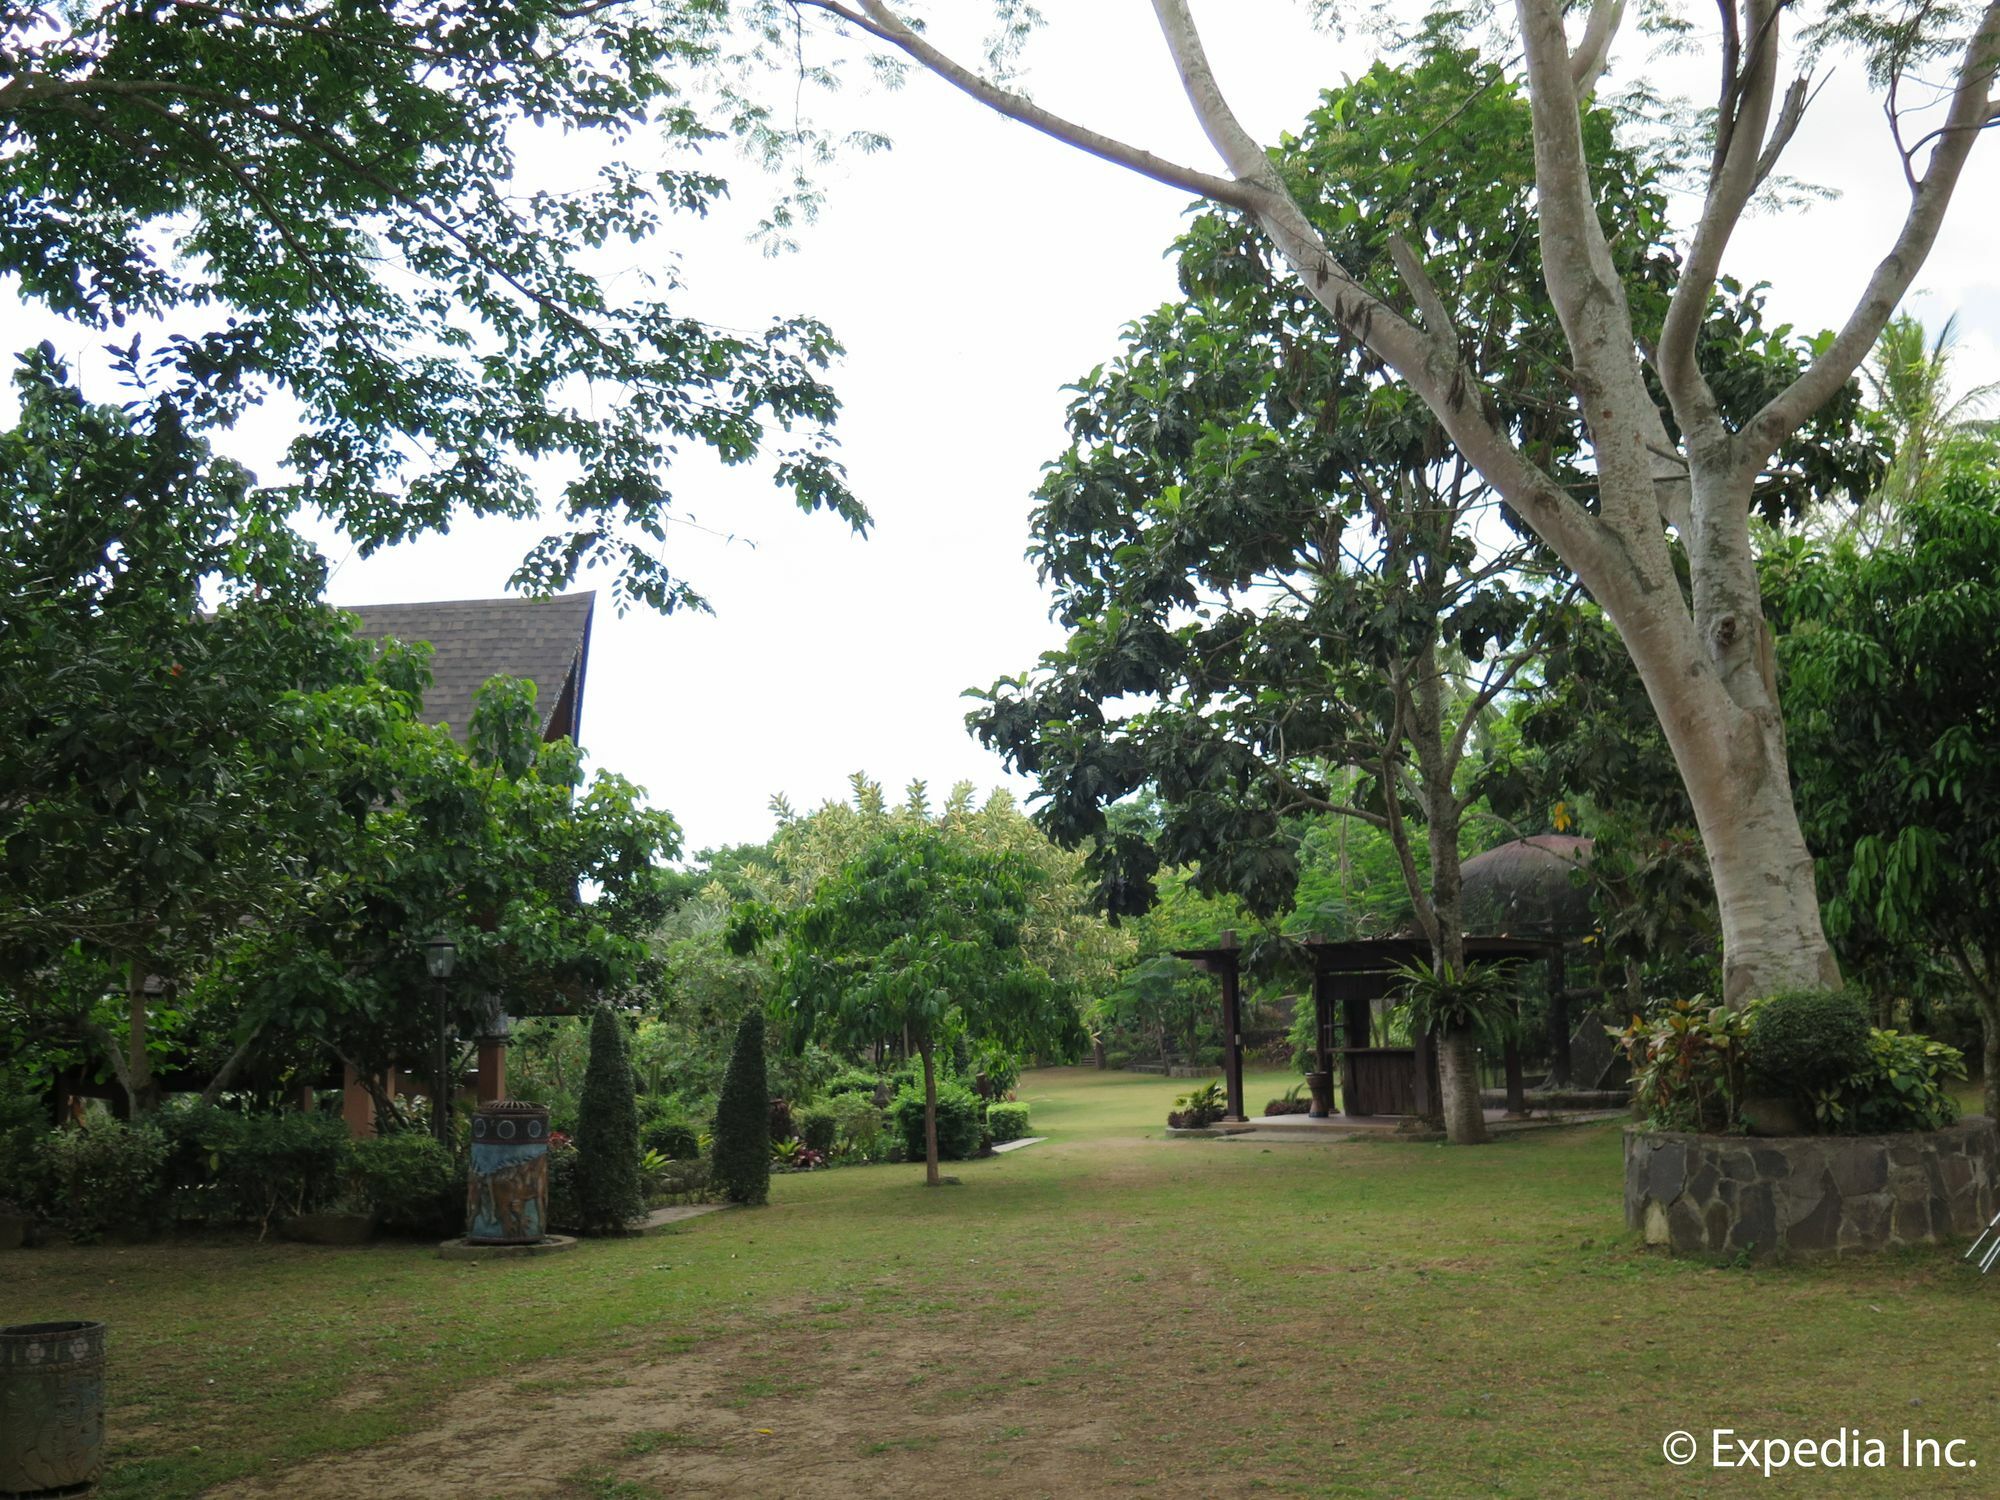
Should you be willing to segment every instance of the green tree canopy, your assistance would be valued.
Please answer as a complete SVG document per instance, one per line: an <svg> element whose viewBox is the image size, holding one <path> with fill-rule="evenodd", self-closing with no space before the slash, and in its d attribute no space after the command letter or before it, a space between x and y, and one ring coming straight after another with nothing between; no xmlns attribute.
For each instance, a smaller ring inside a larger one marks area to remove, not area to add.
<svg viewBox="0 0 2000 1500"><path fill-rule="evenodd" d="M2000 703L2000 469L1990 452L1980 462L1962 462L1898 508L1899 541L1865 553L1849 538L1826 550L1799 538L1771 550L1762 573L1773 616L1784 626L1785 699L1801 812L1815 852L1831 934L1863 966L1882 947L1926 948L1951 966L1978 1009L1985 1033L1987 1109L2000 1108Z"/></svg>
<svg viewBox="0 0 2000 1500"><path fill-rule="evenodd" d="M590 561L619 565L619 593L665 609L701 599L659 555L674 504L667 469L677 446L695 443L732 465L767 455L776 481L808 509L827 507L863 526L825 433L837 403L820 376L839 346L813 319L787 317L755 332L725 332L678 311L674 270L660 265L639 296L616 298L591 268L602 246L647 241L675 214L701 215L727 188L698 154L715 133L687 95L692 69L712 63L722 4L637 0L578 5L562 0L354 3L349 0L114 0L82 6L48 0L0 9L0 272L16 277L23 296L96 329L153 317L180 331L125 346L127 377L175 396L191 426L230 420L272 390L294 397L303 420L286 453L289 499L321 506L369 548L446 524L456 511L535 516L545 497L526 465L547 460L560 485L557 528L521 565L519 582L553 589ZM525 145L562 139L568 182L538 189L516 179Z"/></svg>
<svg viewBox="0 0 2000 1500"><path fill-rule="evenodd" d="M1026 1049L1065 1050L1081 1040L1075 1010L1021 945L1040 871L1020 853L983 850L961 836L925 826L892 830L818 885L802 906L774 917L783 944L778 961L779 1003L797 1039L817 1033L852 1048L907 1030L922 1058L925 1078L927 1182L938 1184L935 1048L957 1036Z"/></svg>

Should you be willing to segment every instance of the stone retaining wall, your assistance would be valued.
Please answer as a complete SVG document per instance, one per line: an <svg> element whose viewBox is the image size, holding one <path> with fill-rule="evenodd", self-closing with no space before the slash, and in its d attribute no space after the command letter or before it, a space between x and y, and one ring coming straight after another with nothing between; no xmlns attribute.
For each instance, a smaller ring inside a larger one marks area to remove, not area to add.
<svg viewBox="0 0 2000 1500"><path fill-rule="evenodd" d="M1872 1136L1756 1137L1683 1133L1629 1127L1625 1134L1625 1206L1627 1225L1642 1232L1647 1242L1685 1252L1765 1256L1822 1253L1860 1253L1976 1235L1993 1216L2000 1177L2000 1139L1991 1120L1972 1116L1942 1131Z"/></svg>

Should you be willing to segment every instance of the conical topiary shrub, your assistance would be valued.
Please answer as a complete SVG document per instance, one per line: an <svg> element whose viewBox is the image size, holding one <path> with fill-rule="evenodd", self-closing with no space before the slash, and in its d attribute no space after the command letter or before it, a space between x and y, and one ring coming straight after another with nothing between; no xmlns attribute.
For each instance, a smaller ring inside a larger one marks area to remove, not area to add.
<svg viewBox="0 0 2000 1500"><path fill-rule="evenodd" d="M588 1060L578 1109L577 1148L577 1228L588 1234L617 1234L645 1211L640 1177L638 1126L635 1090L622 1022L609 1008L599 1007L593 1016Z"/></svg>
<svg viewBox="0 0 2000 1500"><path fill-rule="evenodd" d="M752 1008L741 1020L719 1100L714 1125L712 1174L715 1186L735 1203L760 1205L767 1200L770 1169L770 1104L766 1068L764 1019L761 1011Z"/></svg>

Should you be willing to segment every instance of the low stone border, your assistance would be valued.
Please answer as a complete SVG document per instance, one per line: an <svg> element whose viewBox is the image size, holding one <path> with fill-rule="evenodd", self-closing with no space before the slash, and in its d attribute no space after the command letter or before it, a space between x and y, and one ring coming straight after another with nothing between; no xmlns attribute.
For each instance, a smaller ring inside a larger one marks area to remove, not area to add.
<svg viewBox="0 0 2000 1500"><path fill-rule="evenodd" d="M1866 1253L1975 1235L1992 1218L2000 1179L2000 1135L1985 1117L1970 1117L1942 1131L1885 1135L1756 1137L1660 1131L1634 1126L1625 1131L1625 1212L1627 1224L1651 1243L1685 1253L1769 1255Z"/></svg>
<svg viewBox="0 0 2000 1500"><path fill-rule="evenodd" d="M1029 1136L1002 1143L995 1144L992 1149L995 1154L1006 1153L1042 1142L1047 1137Z"/></svg>
<svg viewBox="0 0 2000 1500"><path fill-rule="evenodd" d="M576 1237L551 1234L538 1243L502 1245L482 1245L470 1244L460 1237L439 1243L438 1255L449 1260L480 1260L521 1258L551 1255L575 1249L578 1243Z"/></svg>

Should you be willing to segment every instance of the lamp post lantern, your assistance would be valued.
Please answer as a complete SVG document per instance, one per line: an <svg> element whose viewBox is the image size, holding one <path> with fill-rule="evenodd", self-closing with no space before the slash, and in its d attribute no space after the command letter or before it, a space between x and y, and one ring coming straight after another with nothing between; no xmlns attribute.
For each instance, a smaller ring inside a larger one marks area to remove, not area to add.
<svg viewBox="0 0 2000 1500"><path fill-rule="evenodd" d="M424 951L426 967L435 984L436 1063L432 1112L434 1137L449 1148L451 1142L450 1096L446 999L448 981L455 965L456 943L440 931L425 942Z"/></svg>

